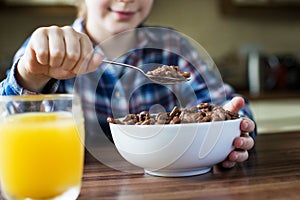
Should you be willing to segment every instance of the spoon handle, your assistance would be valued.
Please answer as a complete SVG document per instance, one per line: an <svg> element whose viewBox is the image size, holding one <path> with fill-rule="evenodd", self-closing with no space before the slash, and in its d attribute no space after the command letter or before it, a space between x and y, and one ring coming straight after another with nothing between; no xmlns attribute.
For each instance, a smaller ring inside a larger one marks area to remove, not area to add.
<svg viewBox="0 0 300 200"><path fill-rule="evenodd" d="M126 64L125 63L121 63L113 61L107 60L103 60L101 61L105 63L112 64L122 66L131 68L139 71L144 74L145 74L143 70L135 66Z"/></svg>

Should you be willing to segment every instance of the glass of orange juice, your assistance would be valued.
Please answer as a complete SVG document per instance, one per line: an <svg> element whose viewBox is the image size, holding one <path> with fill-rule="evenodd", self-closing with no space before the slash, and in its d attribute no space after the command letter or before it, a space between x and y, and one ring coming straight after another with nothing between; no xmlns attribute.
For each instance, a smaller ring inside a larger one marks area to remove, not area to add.
<svg viewBox="0 0 300 200"><path fill-rule="evenodd" d="M76 199L80 192L83 169L84 151L84 119L79 96L71 94L54 94L52 95L33 95L11 96L0 96L0 179L2 196L6 199L30 200L55 199L59 200L64 199L69 200Z"/></svg>

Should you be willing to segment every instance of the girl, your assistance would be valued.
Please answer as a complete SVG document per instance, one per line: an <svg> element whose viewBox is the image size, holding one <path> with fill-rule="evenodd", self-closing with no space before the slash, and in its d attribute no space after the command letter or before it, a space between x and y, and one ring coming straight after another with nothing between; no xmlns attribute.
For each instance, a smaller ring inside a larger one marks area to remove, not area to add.
<svg viewBox="0 0 300 200"><path fill-rule="evenodd" d="M219 77L212 73L202 60L199 54L188 42L185 38L171 29L161 28L148 28L142 25L150 12L153 4L153 0L80 0L78 10L79 16L72 26L59 27L55 26L37 28L15 56L14 63L7 77L1 84L0 91L2 95L13 95L47 93L73 92L75 82L79 83L87 121L90 116L89 112L95 112L98 120L105 134L110 137L109 129L106 120L108 116L123 115L127 113L136 113L149 109L170 111L175 105L186 106L202 102L211 102L221 104L226 109L246 117L240 124L241 137L235 139L234 144L236 150L232 151L226 160L222 162L222 166L228 168L234 166L236 162L242 162L248 159L248 152L254 145L253 139L255 126L250 110L245 104L244 98L237 96L231 87L225 84L220 87ZM145 82L142 76L131 71L114 66L108 66L101 63L103 58L116 59L122 62L134 65L145 63L156 63L179 66L181 70L191 72L192 80L185 84L169 87L157 84Z"/></svg>

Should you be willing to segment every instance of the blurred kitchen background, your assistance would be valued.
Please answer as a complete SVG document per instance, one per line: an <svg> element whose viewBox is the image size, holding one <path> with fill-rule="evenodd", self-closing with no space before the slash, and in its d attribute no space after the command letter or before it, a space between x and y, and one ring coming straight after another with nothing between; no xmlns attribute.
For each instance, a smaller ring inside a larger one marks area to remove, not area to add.
<svg viewBox="0 0 300 200"><path fill-rule="evenodd" d="M224 81L229 83L248 98L258 124L259 133L300 130L300 27L300 0L155 0L154 7L152 13L145 23L149 25L158 25L171 27L194 39L206 49L217 65ZM40 26L59 25L59 26L71 24L76 16L76 9L73 5L76 0L0 0L0 79L5 78L5 72L11 65L12 57L16 51L33 30Z"/></svg>

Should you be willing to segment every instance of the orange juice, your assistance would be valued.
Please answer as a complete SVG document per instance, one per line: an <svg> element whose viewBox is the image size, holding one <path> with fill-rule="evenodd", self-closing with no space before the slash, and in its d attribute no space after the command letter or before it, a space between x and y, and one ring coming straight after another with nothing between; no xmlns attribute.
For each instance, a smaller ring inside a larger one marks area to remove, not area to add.
<svg viewBox="0 0 300 200"><path fill-rule="evenodd" d="M5 120L0 122L0 175L2 188L7 194L5 195L15 198L24 198L29 197L34 199L47 198L58 196L69 190L73 190L80 187L83 168L84 146L84 135L83 120L75 123L71 113L64 112L42 113L34 112L36 113L20 114L12 115L5 118Z"/></svg>

